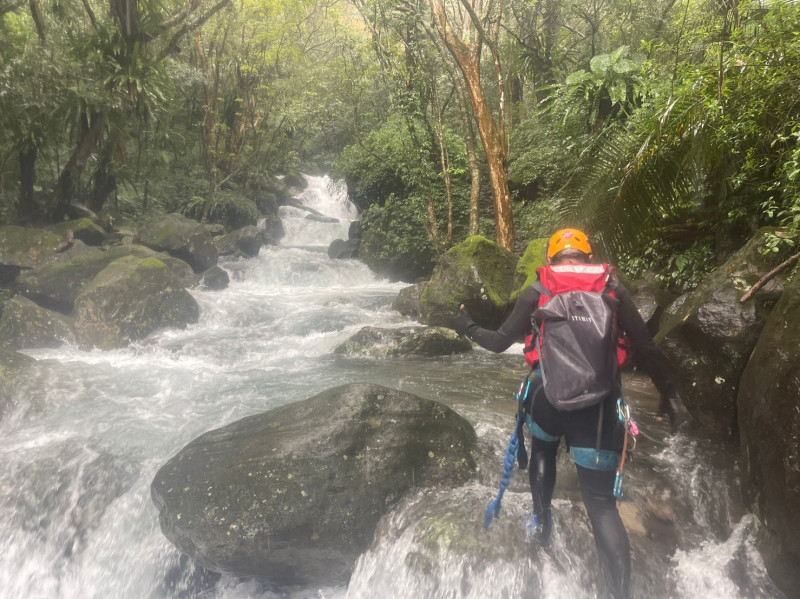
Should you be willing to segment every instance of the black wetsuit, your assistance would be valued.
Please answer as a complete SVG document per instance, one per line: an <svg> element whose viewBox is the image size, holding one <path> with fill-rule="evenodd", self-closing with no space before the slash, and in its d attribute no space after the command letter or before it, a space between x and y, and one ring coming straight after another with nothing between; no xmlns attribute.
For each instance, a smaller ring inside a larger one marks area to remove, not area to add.
<svg viewBox="0 0 800 599"><path fill-rule="evenodd" d="M600 405L570 412L557 411L540 392L540 378L532 385L535 395L531 408L531 419L541 430L539 435L533 434L531 456L529 464L529 478L535 513L542 519L549 512L556 476L556 458L561 436L565 437L568 447L591 448L621 452L624 434L619 430L615 396L611 396ZM628 537L619 515L613 491L616 470L591 469L576 464L582 496L591 521L600 559L612 597L626 598L629 594L630 564L630 549ZM627 289L620 285L615 292L619 302L617 317L620 332L624 334L628 348L637 367L649 376L663 397L675 391L668 360L654 342ZM539 303L539 292L531 285L520 294L513 311L496 331L475 326L469 327L470 338L489 351L502 352L516 342L523 341L532 330L531 316ZM599 415L601 408L603 412L602 420Z"/></svg>

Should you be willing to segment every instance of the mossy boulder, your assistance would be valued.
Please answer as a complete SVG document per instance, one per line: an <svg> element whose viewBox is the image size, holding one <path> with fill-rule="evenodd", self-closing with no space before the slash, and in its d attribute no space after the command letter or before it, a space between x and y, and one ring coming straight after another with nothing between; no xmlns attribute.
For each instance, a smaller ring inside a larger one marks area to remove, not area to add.
<svg viewBox="0 0 800 599"><path fill-rule="evenodd" d="M211 235L202 224L178 214L169 214L165 218L144 227L137 235L137 242L159 252L165 252L188 263L196 273L200 273L217 264L218 254Z"/></svg>
<svg viewBox="0 0 800 599"><path fill-rule="evenodd" d="M770 572L776 582L785 589L797 589L800 581L797 565L800 561L800 420L800 270L794 276L768 318L741 378L737 402L739 430L747 481L754 511L765 527L762 549Z"/></svg>
<svg viewBox="0 0 800 599"><path fill-rule="evenodd" d="M78 239L90 246L98 246L103 244L107 237L107 233L104 229L89 218L79 218L47 227L47 230L59 235L62 239L68 230L72 230L74 239Z"/></svg>
<svg viewBox="0 0 800 599"><path fill-rule="evenodd" d="M774 279L749 302L741 304L739 300L759 279L781 261L782 255L773 253L763 254L766 236L771 229L760 230L742 249L733 255L721 266L706 277L696 289L683 298L678 298L679 306L666 311L655 339L672 362L685 405L691 414L709 429L729 435L736 435L736 401L739 380L768 315L783 290L781 277Z"/></svg>
<svg viewBox="0 0 800 599"><path fill-rule="evenodd" d="M80 293L75 300L74 314L76 339L81 347L97 347L101 349L109 349L125 345L131 341L141 340L161 328L183 328L199 319L199 305L163 262L154 257L142 258L127 256L114 261L101 271Z"/></svg>
<svg viewBox="0 0 800 599"><path fill-rule="evenodd" d="M459 305L463 303L478 324L491 328L498 327L513 306L510 296L518 288L516 272L517 258L509 251L481 236L473 236L452 248L439 259L423 292L420 303L420 322L430 325L449 327L459 310Z"/></svg>
<svg viewBox="0 0 800 599"><path fill-rule="evenodd" d="M475 466L471 453L477 440L473 428L464 418L439 403L377 385L351 384L324 391L315 397L243 419L199 437L184 448L158 471L151 485L152 498L157 507L163 534L182 551L210 570L264 579L276 584L345 584L348 580L357 557L371 545L378 521L412 489L460 486L474 476Z"/></svg>
<svg viewBox="0 0 800 599"><path fill-rule="evenodd" d="M472 350L472 345L470 341L456 334L452 329L440 327L417 327L388 328L364 327L342 344L335 348L334 353L352 356L366 356L375 358L400 357L432 357L462 353Z"/></svg>
<svg viewBox="0 0 800 599"><path fill-rule="evenodd" d="M66 342L71 343L75 341L72 318L41 307L32 301L20 295L16 295L4 304L0 320L0 336L7 347L14 350L23 349L58 347Z"/></svg>
<svg viewBox="0 0 800 599"><path fill-rule="evenodd" d="M546 256L546 251L549 239L545 238L539 238L531 241L527 246L523 255L519 260L515 270L519 286L512 294L511 298L514 302L523 289L535 282L537 279L537 269L546 265L547 261Z"/></svg>
<svg viewBox="0 0 800 599"><path fill-rule="evenodd" d="M62 236L45 230L15 226L0 227L0 267L32 268L36 266L47 262L55 257L56 251L62 240Z"/></svg>
<svg viewBox="0 0 800 599"><path fill-rule="evenodd" d="M196 280L196 276L190 266L183 261L139 245L121 245L112 247L105 251L94 248L87 248L88 252L72 249L65 253L62 261L50 263L21 273L14 286L19 292L43 307L69 315L73 309L75 298L94 277L111 263L120 258L130 256L142 259L147 258L155 258L167 265L182 287L192 286Z"/></svg>

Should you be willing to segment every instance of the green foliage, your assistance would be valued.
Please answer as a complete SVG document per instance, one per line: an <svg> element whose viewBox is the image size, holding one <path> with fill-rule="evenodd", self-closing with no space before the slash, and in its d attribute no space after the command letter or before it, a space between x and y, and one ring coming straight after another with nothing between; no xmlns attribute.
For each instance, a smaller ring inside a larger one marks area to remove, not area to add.
<svg viewBox="0 0 800 599"><path fill-rule="evenodd" d="M565 215L575 215L592 226L615 254L639 255L680 288L694 285L695 272L703 272L709 262L708 243L703 231L723 231L714 238L729 240L729 246L713 246L717 256L733 250L761 225L791 225L798 191L793 179L797 138L793 133L800 97L796 83L800 78L800 63L795 32L800 30L800 13L797 6L777 2L768 12L744 2L738 6L741 26L732 29L720 55L719 44L704 42L709 30L700 31L691 43L707 45L708 51L699 55L699 62L682 62L670 72L656 64L646 65L648 76L641 105L625 122L610 123L592 142L559 198ZM694 227L697 232L689 249L673 253L671 248L651 245L659 230L683 223ZM670 252L669 259L656 259L656 251Z"/></svg>
<svg viewBox="0 0 800 599"><path fill-rule="evenodd" d="M434 246L426 232L423 222L425 218L424 200L416 196L411 196L402 201L391 195L383 205L374 204L362 213L361 222L364 229L360 253L365 262L379 272L405 280L413 280L431 271L438 255Z"/></svg>
<svg viewBox="0 0 800 599"><path fill-rule="evenodd" d="M568 118L573 110L577 108L585 112L587 121L592 128L616 111L620 111L627 116L631 110L634 99L643 93L643 82L640 76L640 71L645 58L642 54L630 54L629 46L621 46L607 54L598 54L591 58L588 70L579 70L568 75L561 91L563 97L559 103L565 107L564 118Z"/></svg>
<svg viewBox="0 0 800 599"><path fill-rule="evenodd" d="M655 276L655 281L665 288L680 293L694 289L702 281L704 277L718 266L711 238L705 237L695 241L688 249L681 249L660 239L653 239L642 249L634 253L622 253L617 261L621 271L634 278L643 278L648 271L653 272Z"/></svg>
<svg viewBox="0 0 800 599"><path fill-rule="evenodd" d="M446 195L436 148L432 139L419 133L426 131L426 125L422 119L409 119L397 114L379 129L372 131L358 143L344 148L335 166L335 174L347 181L349 193L359 209L364 210L374 206L381 206L392 196L395 203L407 202L412 207L412 223L424 233L430 230L431 225L426 206L428 201L433 201L439 221L446 217L445 199ZM455 218L459 226L464 227L467 219L467 188L465 149L460 139L447 131L444 138L451 158L451 181L453 188ZM397 223L398 227L403 227L406 223Z"/></svg>

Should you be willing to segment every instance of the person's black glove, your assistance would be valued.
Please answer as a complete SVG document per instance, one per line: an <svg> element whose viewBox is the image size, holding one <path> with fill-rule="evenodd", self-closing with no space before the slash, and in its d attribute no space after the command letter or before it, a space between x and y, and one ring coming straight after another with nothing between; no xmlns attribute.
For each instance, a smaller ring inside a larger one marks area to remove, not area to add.
<svg viewBox="0 0 800 599"><path fill-rule="evenodd" d="M476 325L469 314L466 309L462 307L459 314L453 319L452 327L459 335L463 335L471 339L470 328Z"/></svg>
<svg viewBox="0 0 800 599"><path fill-rule="evenodd" d="M669 417L671 434L677 432L680 423L679 420L681 408L681 398L677 391L673 391L663 396L662 397L659 407L657 420L661 421Z"/></svg>

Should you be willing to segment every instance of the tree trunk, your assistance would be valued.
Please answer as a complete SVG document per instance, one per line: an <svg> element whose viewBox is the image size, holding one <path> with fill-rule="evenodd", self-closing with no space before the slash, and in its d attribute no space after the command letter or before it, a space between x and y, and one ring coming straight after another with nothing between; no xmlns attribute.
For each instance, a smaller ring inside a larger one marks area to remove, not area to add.
<svg viewBox="0 0 800 599"><path fill-rule="evenodd" d="M480 78L480 44L470 47L455 35L445 13L443 5L440 0L429 0L438 33L464 76L473 113L475 117L486 157L494 203L497 243L509 251L515 251L514 231L507 172L507 157L504 132L502 79L499 66L499 60L495 45L488 45L492 51L495 70L498 80L500 98L499 115L496 121L486 100ZM471 14L472 22L477 25L476 18Z"/></svg>
<svg viewBox="0 0 800 599"><path fill-rule="evenodd" d="M474 63L469 65L460 65L465 76L474 114L477 122L487 161L490 183L494 200L494 211L496 223L496 240L499 245L512 252L515 248L513 221L507 173L507 157L504 138L500 134L491 113L480 84L478 64Z"/></svg>
<svg viewBox="0 0 800 599"><path fill-rule="evenodd" d="M84 132L78 144L61 173L56 186L56 204L53 215L56 220L63 220L68 214L74 194L75 188L79 181L88 161L98 144L104 130L106 119L106 114L93 114L88 127Z"/></svg>
<svg viewBox="0 0 800 599"><path fill-rule="evenodd" d="M216 140L216 120L214 110L214 95L208 83L208 66L205 51L202 46L199 31L195 36L195 47L200 61L201 69L204 77L202 86L205 116L204 120L203 137L205 156L204 163L209 190L200 221L205 223L209 214L210 209L215 199L216 185L216 177L215 170L216 164L215 156Z"/></svg>
<svg viewBox="0 0 800 599"><path fill-rule="evenodd" d="M17 219L20 224L31 224L36 217L37 209L34 198L35 169L35 165L38 153L36 146L18 152L18 158L20 173L20 177L19 202L17 212Z"/></svg>
<svg viewBox="0 0 800 599"><path fill-rule="evenodd" d="M94 176L94 185L91 196L89 198L89 208L95 212L99 212L102 208L109 195L117 188L115 175L109 173L109 167L111 164L115 148L119 142L118 136L113 136L107 143L100 156L97 169Z"/></svg>

